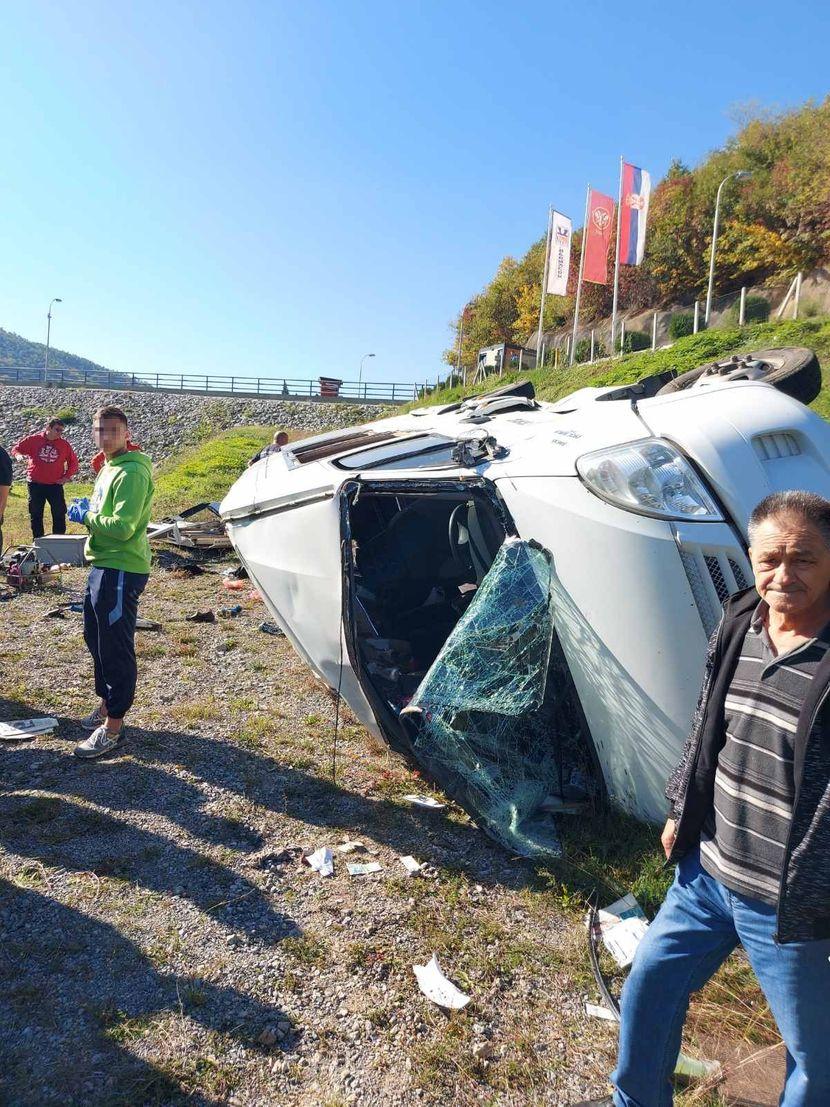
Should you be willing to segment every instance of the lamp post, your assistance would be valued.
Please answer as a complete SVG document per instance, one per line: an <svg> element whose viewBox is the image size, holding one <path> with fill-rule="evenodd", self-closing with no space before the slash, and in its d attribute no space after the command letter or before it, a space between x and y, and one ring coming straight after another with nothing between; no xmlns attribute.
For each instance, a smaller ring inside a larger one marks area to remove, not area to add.
<svg viewBox="0 0 830 1107"><path fill-rule="evenodd" d="M746 170L739 170L727 175L720 184L717 191L712 240L711 246L708 288L704 319L705 325L709 325L713 295L716 247L718 234L721 193L724 186L730 179L740 180L752 176L751 172Z"/></svg>
<svg viewBox="0 0 830 1107"><path fill-rule="evenodd" d="M366 359L370 358L374 358L376 355L373 353L369 353L364 355L361 359L359 372L358 387L358 400L360 397L360 392L362 383L363 367Z"/></svg>
<svg viewBox="0 0 830 1107"><path fill-rule="evenodd" d="M51 320L52 316L51 310L54 303L58 302L62 302L62 298L53 298L50 302L47 317L47 334L45 354L44 373L45 375L48 370L48 366L50 343Z"/></svg>

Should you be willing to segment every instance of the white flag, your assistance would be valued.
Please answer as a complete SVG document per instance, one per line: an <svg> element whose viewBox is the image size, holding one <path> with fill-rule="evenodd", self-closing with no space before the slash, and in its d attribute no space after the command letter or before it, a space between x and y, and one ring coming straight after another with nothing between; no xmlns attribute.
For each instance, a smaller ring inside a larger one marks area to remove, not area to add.
<svg viewBox="0 0 830 1107"><path fill-rule="evenodd" d="M554 211L548 272L547 294L566 296L570 261L572 226L571 219Z"/></svg>

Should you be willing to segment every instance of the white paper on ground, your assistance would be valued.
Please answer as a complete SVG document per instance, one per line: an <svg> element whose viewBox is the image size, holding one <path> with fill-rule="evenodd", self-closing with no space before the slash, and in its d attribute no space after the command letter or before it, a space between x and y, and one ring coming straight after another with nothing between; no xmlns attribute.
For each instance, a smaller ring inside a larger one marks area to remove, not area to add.
<svg viewBox="0 0 830 1107"><path fill-rule="evenodd" d="M585 1011L588 1016L608 1021L618 1021L617 1017L614 1012L607 1007L586 1002L585 1005Z"/></svg>
<svg viewBox="0 0 830 1107"><path fill-rule="evenodd" d="M643 911L633 894L629 893L604 909L600 909L597 914L600 925L604 930L608 925L613 925L625 919L633 917L645 918Z"/></svg>
<svg viewBox="0 0 830 1107"><path fill-rule="evenodd" d="M382 866L377 862L369 862L367 863L348 863L347 867L348 871L351 876L357 876L366 875L377 872L382 871Z"/></svg>
<svg viewBox="0 0 830 1107"><path fill-rule="evenodd" d="M604 944L621 968L627 967L632 963L637 947L647 931L648 923L644 918L634 916L626 919L604 930L602 935Z"/></svg>
<svg viewBox="0 0 830 1107"><path fill-rule="evenodd" d="M344 853L351 853L359 850L362 851L366 848L362 842L354 840L349 840L340 844L336 847L339 852Z"/></svg>
<svg viewBox="0 0 830 1107"><path fill-rule="evenodd" d="M421 794L409 794L402 797L411 804L418 806L435 809L443 809L446 805L434 799L433 797Z"/></svg>
<svg viewBox="0 0 830 1107"><path fill-rule="evenodd" d="M318 872L321 877L331 876L334 872L334 859L331 849L327 847L320 847L314 852L304 858L305 863L314 870Z"/></svg>
<svg viewBox="0 0 830 1107"><path fill-rule="evenodd" d="M420 989L425 996L438 1005L446 1008L460 1010L470 1002L470 997L461 992L451 981L446 978L441 970L437 960L437 955L433 954L431 960L425 965L412 965Z"/></svg>
<svg viewBox="0 0 830 1107"><path fill-rule="evenodd" d="M398 857L400 861L410 875L414 875L420 872L423 866L410 855Z"/></svg>
<svg viewBox="0 0 830 1107"><path fill-rule="evenodd" d="M0 739L14 740L47 733L55 729L58 725L58 719L50 717L13 720L6 722L0 722Z"/></svg>

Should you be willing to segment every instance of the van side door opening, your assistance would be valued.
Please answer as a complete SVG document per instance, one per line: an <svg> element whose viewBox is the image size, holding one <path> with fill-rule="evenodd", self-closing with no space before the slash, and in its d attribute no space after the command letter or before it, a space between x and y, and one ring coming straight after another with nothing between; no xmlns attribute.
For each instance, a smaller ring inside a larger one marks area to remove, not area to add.
<svg viewBox="0 0 830 1107"><path fill-rule="evenodd" d="M344 626L351 662L389 745L423 770L468 811L489 834L513 852L531 857L559 853L553 810L564 801L583 800L601 788L590 739L573 682L555 632L551 586L552 556L536 543L522 542L492 481L476 480L353 481L343 489Z"/></svg>

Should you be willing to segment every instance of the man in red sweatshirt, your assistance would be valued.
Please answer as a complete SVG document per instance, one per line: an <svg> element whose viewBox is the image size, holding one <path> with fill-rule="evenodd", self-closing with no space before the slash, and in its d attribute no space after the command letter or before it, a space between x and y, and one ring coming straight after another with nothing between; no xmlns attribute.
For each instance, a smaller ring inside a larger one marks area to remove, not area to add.
<svg viewBox="0 0 830 1107"><path fill-rule="evenodd" d="M52 534L64 534L66 530L66 505L63 486L78 472L78 459L70 443L62 437L65 427L59 418L51 418L41 432L23 438L12 447L11 452L14 457L27 460L28 504L32 533L34 540L44 535L43 521L45 504L49 502L52 518Z"/></svg>

